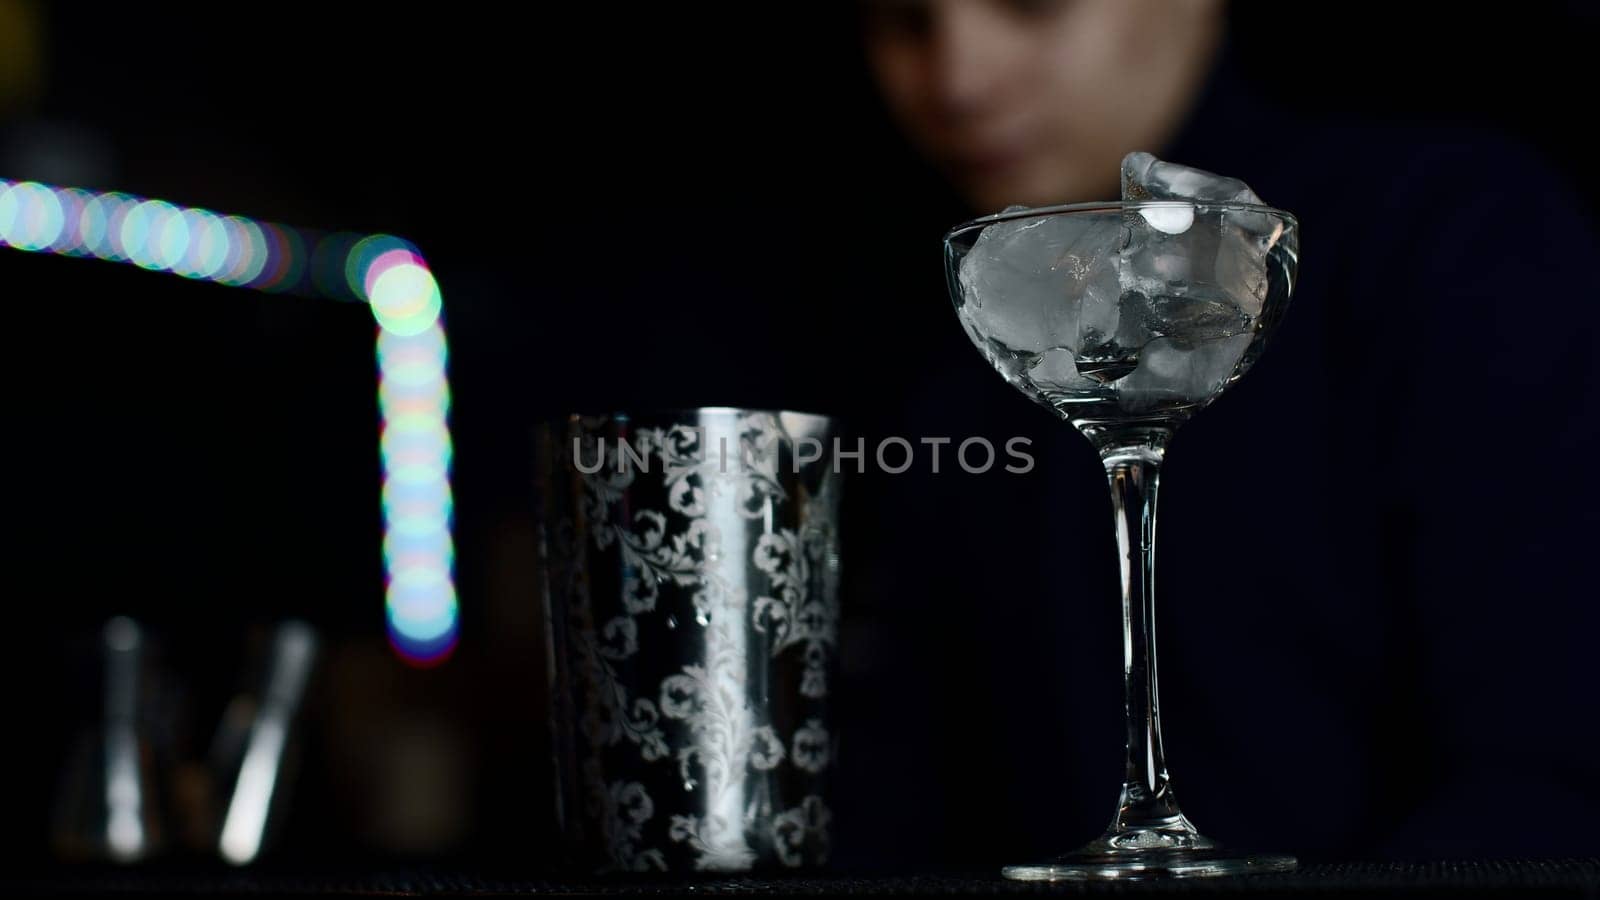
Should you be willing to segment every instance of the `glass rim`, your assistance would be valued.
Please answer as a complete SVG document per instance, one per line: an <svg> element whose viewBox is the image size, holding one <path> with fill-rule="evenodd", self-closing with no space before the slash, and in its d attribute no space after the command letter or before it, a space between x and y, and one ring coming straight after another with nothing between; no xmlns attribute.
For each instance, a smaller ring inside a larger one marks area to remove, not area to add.
<svg viewBox="0 0 1600 900"><path fill-rule="evenodd" d="M1029 218L1095 213L1121 212L1144 209L1200 208L1264 214L1275 217L1297 230L1299 224L1297 218L1291 213L1268 205L1238 201L1177 200L1095 201L1026 208L992 214L969 220L955 226L945 234L944 240L947 244L960 235L998 223Z"/></svg>

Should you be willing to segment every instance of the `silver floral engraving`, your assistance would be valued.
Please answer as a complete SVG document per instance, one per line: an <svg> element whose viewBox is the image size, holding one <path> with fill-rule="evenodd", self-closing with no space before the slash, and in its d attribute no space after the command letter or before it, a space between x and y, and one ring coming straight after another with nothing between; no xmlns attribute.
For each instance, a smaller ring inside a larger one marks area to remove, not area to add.
<svg viewBox="0 0 1600 900"><path fill-rule="evenodd" d="M636 844L640 841L643 827L654 815L654 804L643 786L636 782L613 782L601 792L601 814L609 855L617 866L625 870L641 872L653 870L667 871L665 856L659 849L637 849Z"/></svg>
<svg viewBox="0 0 1600 900"><path fill-rule="evenodd" d="M782 530L760 536L752 563L769 577L774 596L757 597L752 613L755 627L762 631L771 630L775 638L772 651L775 656L793 646L803 646L805 667L800 690L807 697L821 698L827 695L826 670L828 649L836 644L839 612L836 592L812 590L811 568L826 553L829 535L825 528L811 528L803 539L795 532Z"/></svg>
<svg viewBox="0 0 1600 900"><path fill-rule="evenodd" d="M804 863L807 844L816 846L815 855L818 863L825 862L829 851L829 827L832 815L819 796L806 796L799 807L781 813L774 818L772 826L774 848L780 860L785 865L795 867Z"/></svg>
<svg viewBox="0 0 1600 900"><path fill-rule="evenodd" d="M659 714L651 700L645 698L631 699L613 664L632 656L638 649L637 626L631 618L621 617L610 619L602 630L595 630L587 582L580 567L569 566L554 574L562 579L570 626L571 647L583 697L580 725L585 737L595 746L611 746L625 739L639 746L642 756L648 760L667 756L668 749L659 725ZM563 528L557 542L571 543L570 530Z"/></svg>
<svg viewBox="0 0 1600 900"><path fill-rule="evenodd" d="M763 863L792 867L824 861L831 814L820 796L834 745L824 722L829 664L838 641L836 474L817 469L806 479L785 466L795 459L786 421L826 429L816 417L714 411L695 420L640 423L606 417L573 421L552 454L561 484L553 508L561 513L546 529L549 601L563 609L557 663L573 696L569 703L582 739L568 749L582 761L573 771L611 868L638 871L684 867L713 871L741 871ZM774 706L775 689L789 698Z"/></svg>
<svg viewBox="0 0 1600 900"><path fill-rule="evenodd" d="M734 871L748 868L755 858L743 828L745 770L766 771L776 768L785 756L784 746L770 725L758 725L747 699L746 670L735 631L743 629L742 604L735 601L714 612L707 627L707 658L704 665L686 665L681 673L667 677L661 685L660 708L666 716L687 722L690 741L678 749L677 755L686 791L696 787L695 772L703 773L707 816L673 815L670 835L674 840L688 841L698 854L695 865L698 869Z"/></svg>
<svg viewBox="0 0 1600 900"><path fill-rule="evenodd" d="M791 756L795 765L803 771L814 774L821 772L829 764L831 757L830 739L827 731L820 719L812 718L795 731L793 738Z"/></svg>

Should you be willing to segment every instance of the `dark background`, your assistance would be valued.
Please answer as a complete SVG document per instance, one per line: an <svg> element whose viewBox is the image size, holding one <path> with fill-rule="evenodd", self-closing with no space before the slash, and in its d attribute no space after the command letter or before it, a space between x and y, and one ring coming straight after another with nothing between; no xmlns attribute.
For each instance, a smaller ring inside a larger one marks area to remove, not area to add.
<svg viewBox="0 0 1600 900"><path fill-rule="evenodd" d="M451 347L462 642L455 658L436 671L408 671L384 649L372 322L360 306L246 292L90 261L0 251L0 294L7 302L9 707L6 734L9 853L39 857L62 748L95 702L70 648L109 614L122 611L152 623L190 687L189 731L203 736L235 680L251 626L296 614L323 627L334 649L314 703L308 763L283 850L289 857L350 858L352 854L522 857L548 837L533 594L529 593L526 425L545 414L626 406L736 404L842 412L870 433L878 406L921 372L893 364L900 347L963 342L943 294L937 239L968 211L904 145L884 119L862 68L852 10L752 4L733 10L492 11L488 6L282 6L40 4L44 78L0 120L0 176L123 191L300 226L402 234L422 247L443 288ZM1230 48L1246 78L1268 97L1324 117L1467 125L1528 142L1595 208L1585 81L1597 20L1589 4L1527 3L1470 13L1446 5L1236 3ZM894 837L842 830L847 863L987 864L1013 846L1051 844L999 813L984 823L951 824L944 845L897 846ZM416 802L446 824L385 829L382 778L357 776L397 733L412 734L421 759L448 773ZM871 597L847 596L846 672L870 675L877 620ZM937 819L942 785L930 784L920 802ZM971 350L951 350L948 366L982 366Z"/></svg>

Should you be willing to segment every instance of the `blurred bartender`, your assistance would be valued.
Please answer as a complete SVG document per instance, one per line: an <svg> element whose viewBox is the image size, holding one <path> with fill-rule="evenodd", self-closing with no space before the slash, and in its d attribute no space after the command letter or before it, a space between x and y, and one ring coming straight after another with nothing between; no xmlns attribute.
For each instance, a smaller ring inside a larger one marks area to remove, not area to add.
<svg viewBox="0 0 1600 900"><path fill-rule="evenodd" d="M1231 54L1220 0L870 0L861 4L867 57L891 118L969 203L969 214L1116 196L1118 159L1133 149L1240 178L1304 223L1301 277L1286 320L1250 377L1179 433L1165 469L1162 545L1161 668L1167 747L1182 805L1202 830L1228 842L1321 855L1579 854L1589 851L1584 829L1541 827L1555 809L1562 821L1590 821L1600 810L1588 645L1600 622L1586 546L1597 532L1596 421L1600 419L1600 316L1586 267L1600 255L1592 219L1563 177L1531 149L1489 132L1358 121L1324 122L1259 97ZM872 652L857 680L861 714L852 721L854 798L839 818L854 845L889 843L903 860L1029 861L1067 850L1102 830L1112 811L1121 768L1119 620L1107 490L1088 444L1059 422L1029 486L954 477L861 483L878 511L868 596ZM1050 416L1001 384L974 350L952 337L908 369L908 426L926 434L1031 432ZM939 286L916 281L923 305Z"/></svg>

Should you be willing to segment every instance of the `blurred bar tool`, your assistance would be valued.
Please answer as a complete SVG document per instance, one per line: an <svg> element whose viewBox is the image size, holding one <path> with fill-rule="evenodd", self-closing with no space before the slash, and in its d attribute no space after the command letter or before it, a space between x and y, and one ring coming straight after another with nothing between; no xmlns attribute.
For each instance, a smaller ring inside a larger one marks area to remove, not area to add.
<svg viewBox="0 0 1600 900"><path fill-rule="evenodd" d="M319 640L314 628L302 621L292 620L278 624L273 633L256 690L235 697L225 712L212 751L212 768L218 815L215 848L226 862L241 866L254 861L268 844L287 802L293 729L318 652Z"/></svg>
<svg viewBox="0 0 1600 900"><path fill-rule="evenodd" d="M123 863L142 861L163 847L165 835L160 822L159 801L145 699L150 687L150 648L142 628L129 617L115 617L103 626L97 646L102 679L100 718L80 736L68 764L55 815L52 838L59 856L74 861L109 861Z"/></svg>

